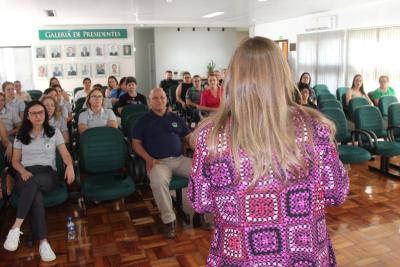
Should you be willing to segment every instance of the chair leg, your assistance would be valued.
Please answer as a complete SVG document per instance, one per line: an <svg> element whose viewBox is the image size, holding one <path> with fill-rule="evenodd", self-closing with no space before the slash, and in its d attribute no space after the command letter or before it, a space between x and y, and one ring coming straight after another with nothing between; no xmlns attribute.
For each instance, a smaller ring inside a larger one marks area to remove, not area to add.
<svg viewBox="0 0 400 267"><path fill-rule="evenodd" d="M396 166L393 168L399 170L400 168L400 166L398 166L391 164L390 163L390 158L381 156L381 158L380 167L378 168L372 166L368 166L368 169L371 171L377 172L395 179L400 179L400 175L397 175L390 172L390 168L394 166Z"/></svg>
<svg viewBox="0 0 400 267"><path fill-rule="evenodd" d="M183 208L182 193L182 189L176 189L176 205L177 215L183 219L183 220L186 224L190 224L190 216L186 213L184 212Z"/></svg>

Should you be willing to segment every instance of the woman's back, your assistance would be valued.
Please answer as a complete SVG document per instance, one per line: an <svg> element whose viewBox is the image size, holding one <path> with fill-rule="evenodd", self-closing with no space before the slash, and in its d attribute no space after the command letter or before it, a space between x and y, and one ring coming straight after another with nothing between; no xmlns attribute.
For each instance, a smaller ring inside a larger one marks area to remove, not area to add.
<svg viewBox="0 0 400 267"><path fill-rule="evenodd" d="M308 158L305 162L308 172L302 180L292 181L298 178L289 173L286 177L287 183L272 170L257 181L254 188L250 190L249 185L253 179L251 160L242 149L239 154L240 167L238 172L234 162L230 144L230 135L220 134L218 154L211 156L207 148L207 140L211 129L210 125L204 127L200 132L197 142L188 194L195 210L199 212L212 212L215 216L215 230L207 266L277 266L335 266L335 260L330 240L326 228L324 205L337 205L345 201L349 188L348 177L339 159L335 146L330 140L330 129L310 115L308 119L298 112L294 111L294 126L297 145L302 146L301 155ZM280 164L275 164L273 169L281 170Z"/></svg>

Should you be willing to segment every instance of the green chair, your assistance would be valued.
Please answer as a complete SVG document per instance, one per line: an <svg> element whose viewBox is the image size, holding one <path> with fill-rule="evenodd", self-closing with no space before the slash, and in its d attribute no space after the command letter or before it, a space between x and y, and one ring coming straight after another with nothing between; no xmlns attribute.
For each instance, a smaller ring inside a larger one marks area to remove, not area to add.
<svg viewBox="0 0 400 267"><path fill-rule="evenodd" d="M336 100L336 97L333 95L329 93L330 94L321 94L317 96L317 102L319 103L323 101L330 100Z"/></svg>
<svg viewBox="0 0 400 267"><path fill-rule="evenodd" d="M32 100L39 100L43 93L42 91L38 90L27 90L27 93L30 95Z"/></svg>
<svg viewBox="0 0 400 267"><path fill-rule="evenodd" d="M329 89L327 85L323 84L316 84L313 88L317 94L318 91L328 91L329 93Z"/></svg>
<svg viewBox="0 0 400 267"><path fill-rule="evenodd" d="M77 99L75 103L74 104L74 113L78 113L82 108L86 100L86 97L82 97L82 98Z"/></svg>
<svg viewBox="0 0 400 267"><path fill-rule="evenodd" d="M168 90L168 99L169 103L171 106L173 110L177 110L176 92L177 85L172 85L174 86L170 86L167 90Z"/></svg>
<svg viewBox="0 0 400 267"><path fill-rule="evenodd" d="M348 105L348 114L350 119L353 120L353 115L356 109L362 106L369 106L369 104L368 100L362 97L356 97L351 99Z"/></svg>
<svg viewBox="0 0 400 267"><path fill-rule="evenodd" d="M349 89L349 87L340 87L338 88L337 88L336 92L336 96L337 100L341 103L343 103L343 97L344 99L346 94Z"/></svg>
<svg viewBox="0 0 400 267"><path fill-rule="evenodd" d="M394 103L389 106L388 111L388 132L389 136L392 141L400 142L400 103Z"/></svg>
<svg viewBox="0 0 400 267"><path fill-rule="evenodd" d="M379 100L379 106L378 104L379 109L381 112L383 119L387 119L388 117L388 110L390 105L394 103L398 103L398 99L394 96L382 96Z"/></svg>
<svg viewBox="0 0 400 267"><path fill-rule="evenodd" d="M83 87L76 87L73 91L73 95L74 97L77 93L79 91L83 90Z"/></svg>
<svg viewBox="0 0 400 267"><path fill-rule="evenodd" d="M319 89L321 90L315 91L315 95L318 97L320 95L331 95L331 92L329 90L323 89Z"/></svg>
<svg viewBox="0 0 400 267"><path fill-rule="evenodd" d="M390 159L391 157L400 155L400 143L388 141L386 128L384 130L384 123L380 112L377 107L369 106L361 106L355 110L354 115L355 129L356 127L359 146L363 147L372 154L376 154L381 156L380 168L369 166L370 170L378 172L391 177L400 178L400 176L390 173L390 166L391 168ZM383 137L384 141L377 141Z"/></svg>
<svg viewBox="0 0 400 267"><path fill-rule="evenodd" d="M355 146L355 142L353 140L352 145L346 145L350 139L352 141L351 135L354 133L350 133L347 127L347 121L344 113L341 109L335 108L327 108L320 111L328 118L333 122L334 122L336 127L336 131L335 138L338 143L342 143L338 147L339 157L341 161L345 164L356 164L365 162L371 159L371 154L366 150L360 147Z"/></svg>
<svg viewBox="0 0 400 267"><path fill-rule="evenodd" d="M324 100L326 101L322 101L318 103L318 105L320 110L328 108L337 108L341 110L342 110L342 105L339 101L335 100Z"/></svg>
<svg viewBox="0 0 400 267"><path fill-rule="evenodd" d="M130 161L125 141L122 133L118 129L107 127L98 127L94 128L90 128L80 135L79 146L79 159L81 170L88 174L81 183L81 191L84 197L91 201L104 201L127 197L135 191L135 184L132 176L126 174L121 171L126 166L130 167Z"/></svg>
<svg viewBox="0 0 400 267"><path fill-rule="evenodd" d="M135 126L137 121L147 113L148 112L137 112L133 114L132 114L126 119L122 122L121 120L121 124L124 135L125 136L130 140L132 139L134 126Z"/></svg>
<svg viewBox="0 0 400 267"><path fill-rule="evenodd" d="M121 125L128 120L130 116L135 114L138 113L145 113L149 111L149 109L147 105L141 104L136 104L132 105L128 105L122 108L121 115Z"/></svg>

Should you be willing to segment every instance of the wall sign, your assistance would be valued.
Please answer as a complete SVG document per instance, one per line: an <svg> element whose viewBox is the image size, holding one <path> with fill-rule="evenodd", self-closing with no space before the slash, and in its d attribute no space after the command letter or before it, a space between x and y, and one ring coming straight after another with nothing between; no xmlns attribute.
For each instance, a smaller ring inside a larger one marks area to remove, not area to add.
<svg viewBox="0 0 400 267"><path fill-rule="evenodd" d="M127 38L127 29L88 29L66 30L55 30L39 30L39 40L63 40L86 39L123 39Z"/></svg>

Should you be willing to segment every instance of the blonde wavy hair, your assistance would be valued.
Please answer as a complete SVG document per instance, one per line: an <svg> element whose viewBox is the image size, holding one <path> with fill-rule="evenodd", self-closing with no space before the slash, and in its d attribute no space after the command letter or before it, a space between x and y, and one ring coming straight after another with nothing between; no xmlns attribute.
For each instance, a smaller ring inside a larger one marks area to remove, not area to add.
<svg viewBox="0 0 400 267"><path fill-rule="evenodd" d="M292 79L289 67L279 47L271 40L260 37L255 37L244 40L234 53L225 76L223 95L219 110L199 127L199 131L206 125L211 123L212 127L207 138L207 145L211 155L218 155L219 135L224 132L229 140L231 152L235 163L236 169L240 171L240 161L239 152L242 148L249 157L252 163L253 171L252 186L272 169L282 179L288 182L287 175L290 171L294 175L302 173L304 179L308 173L304 155L305 151L304 142L296 143L296 135L293 117L301 116L304 126L308 129L309 139L312 143L312 127L310 119L314 118L328 126L331 130L331 140L334 133L334 126L318 112L301 106L294 102L294 96L300 94Z"/></svg>
<svg viewBox="0 0 400 267"><path fill-rule="evenodd" d="M57 100L53 97L49 95L44 95L40 98L40 102L44 103L45 100L49 99L54 102L53 103L55 108L53 116L56 120L59 120L62 115L62 111L60 106L58 104Z"/></svg>

